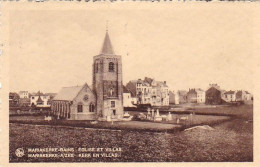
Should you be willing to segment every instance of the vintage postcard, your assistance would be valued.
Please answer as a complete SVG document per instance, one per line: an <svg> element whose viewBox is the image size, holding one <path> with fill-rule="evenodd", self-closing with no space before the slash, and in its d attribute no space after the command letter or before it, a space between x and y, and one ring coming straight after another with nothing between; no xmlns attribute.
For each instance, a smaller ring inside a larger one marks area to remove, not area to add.
<svg viewBox="0 0 260 167"><path fill-rule="evenodd" d="M1 106L0 110L1 134L1 166L94 166L137 165L148 166L155 165L196 166L259 166L259 107L260 27L260 8L257 2L135 2L64 2L60 1L38 2L1 2L1 57Z"/></svg>

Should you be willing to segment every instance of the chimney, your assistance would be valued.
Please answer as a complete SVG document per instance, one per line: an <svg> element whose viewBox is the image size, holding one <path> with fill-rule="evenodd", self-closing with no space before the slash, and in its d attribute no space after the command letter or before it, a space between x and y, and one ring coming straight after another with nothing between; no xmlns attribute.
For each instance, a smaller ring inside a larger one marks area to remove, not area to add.
<svg viewBox="0 0 260 167"><path fill-rule="evenodd" d="M164 81L164 84L166 84L166 81Z"/></svg>

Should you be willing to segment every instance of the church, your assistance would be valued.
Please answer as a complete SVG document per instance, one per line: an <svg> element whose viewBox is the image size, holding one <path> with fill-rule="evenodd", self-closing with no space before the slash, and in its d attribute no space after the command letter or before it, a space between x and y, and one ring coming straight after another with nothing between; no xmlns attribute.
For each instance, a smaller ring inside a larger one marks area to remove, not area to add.
<svg viewBox="0 0 260 167"><path fill-rule="evenodd" d="M100 54L93 57L92 84L91 88L86 82L83 86L63 87L54 98L51 105L51 114L55 117L59 119L78 120L97 120L104 121L112 119L117 120L122 119L124 113L123 108L123 94L122 71L122 61L120 55L116 55L113 49L111 41L109 35L107 30L106 32L102 48Z"/></svg>

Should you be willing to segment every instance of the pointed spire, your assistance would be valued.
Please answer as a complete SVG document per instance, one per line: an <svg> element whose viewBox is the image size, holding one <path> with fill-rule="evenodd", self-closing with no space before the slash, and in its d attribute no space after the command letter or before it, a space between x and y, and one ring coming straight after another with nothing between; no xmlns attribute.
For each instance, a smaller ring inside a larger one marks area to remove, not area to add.
<svg viewBox="0 0 260 167"><path fill-rule="evenodd" d="M115 54L112 46L108 32L108 30L106 30L106 33L102 49L100 53L101 54Z"/></svg>

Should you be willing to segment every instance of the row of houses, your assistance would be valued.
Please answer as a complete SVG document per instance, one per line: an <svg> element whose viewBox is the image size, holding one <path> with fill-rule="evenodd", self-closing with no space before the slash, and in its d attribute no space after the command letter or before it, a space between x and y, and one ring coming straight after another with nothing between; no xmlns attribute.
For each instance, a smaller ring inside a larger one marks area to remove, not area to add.
<svg viewBox="0 0 260 167"><path fill-rule="evenodd" d="M39 107L50 107L51 103L51 100L54 98L55 94L56 93L43 93L39 91L36 93L29 93L29 91L21 91L17 93L15 92L10 92L9 95L9 103L10 107L19 107L17 106L24 107L32 106Z"/></svg>
<svg viewBox="0 0 260 167"><path fill-rule="evenodd" d="M193 103L197 103L214 104L218 104L234 102L242 101L245 102L249 102L253 100L253 96L247 91L243 90L237 90L235 91L231 90L227 91L222 89L216 84L210 84L208 89L205 91L199 88L198 89L192 88L194 89L189 89L189 91L181 90L176 92L170 91L170 104L174 104Z"/></svg>
<svg viewBox="0 0 260 167"><path fill-rule="evenodd" d="M169 89L166 83L166 81L155 81L157 80L150 78L146 77L142 80L143 79L133 80L129 81L124 88L124 100L123 98L124 107L130 107L134 104L149 104L152 106L169 106Z"/></svg>
<svg viewBox="0 0 260 167"><path fill-rule="evenodd" d="M234 102L241 101L245 102L252 101L253 97L248 91L241 90L231 91L233 90L226 91L222 89L216 84L210 84L208 89L205 91L199 88L192 88L187 91L183 90L174 91L170 91L165 81L157 81L151 78L145 77L144 80L139 79L130 81L123 88L123 107L134 107L140 104L149 104L152 106L168 106L171 104L181 104L185 103L210 104L214 105L229 102ZM18 106L27 106L46 107L50 107L51 102L55 95L55 93L43 93L39 91L36 93L30 93L27 91L20 91L19 93L11 92L9 94L9 104L11 107Z"/></svg>
<svg viewBox="0 0 260 167"><path fill-rule="evenodd" d="M130 81L123 88L123 107L133 107L140 104L149 104L152 106L168 106L171 104L177 104L175 105L187 103L207 104L214 105L226 103L242 101L245 102L249 102L253 100L253 96L247 91L243 90L239 90L233 91L231 90L227 91L222 89L216 84L210 84L208 89L205 91L200 88L190 88L187 92L186 90L170 91L164 80L164 82L155 80L147 77L145 77L144 80L139 79Z"/></svg>

